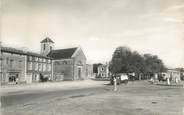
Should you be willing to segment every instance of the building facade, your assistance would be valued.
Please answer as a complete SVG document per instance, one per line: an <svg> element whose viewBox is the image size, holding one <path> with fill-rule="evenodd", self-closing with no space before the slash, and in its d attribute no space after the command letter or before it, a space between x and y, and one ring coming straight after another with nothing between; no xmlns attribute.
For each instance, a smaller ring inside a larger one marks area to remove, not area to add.
<svg viewBox="0 0 184 115"><path fill-rule="evenodd" d="M19 83L27 82L26 81L25 77L26 73L26 69L25 71L26 65L26 56L24 52L20 50L10 48L6 47L1 47L1 53L0 62L1 66L0 71L0 80L2 85L5 84L15 84L17 79L18 84Z"/></svg>
<svg viewBox="0 0 184 115"><path fill-rule="evenodd" d="M53 79L57 81L62 80L79 80L86 79L86 58L81 48L80 47L76 47L74 48L62 49L56 50L52 50L48 55L49 57L53 59Z"/></svg>
<svg viewBox="0 0 184 115"><path fill-rule="evenodd" d="M72 80L77 80L86 79L89 74L92 74L90 73L86 74L87 69L86 68L86 58L81 48L79 47L64 49L60 49L54 50L54 43L49 37L46 38L40 42L41 49L40 50L40 54L31 52L8 47L1 47L0 54L0 78L1 84L5 84L26 83L30 83L44 81L51 80L51 81Z"/></svg>
<svg viewBox="0 0 184 115"><path fill-rule="evenodd" d="M102 65L104 64L98 66L98 70L97 77L105 78L109 77L109 69L108 64L106 64Z"/></svg>
<svg viewBox="0 0 184 115"><path fill-rule="evenodd" d="M27 82L29 83L42 81L42 79L52 80L52 60L48 57L38 54L34 53L29 53L31 52L27 53L26 57L27 61L27 67L26 71L27 75Z"/></svg>
<svg viewBox="0 0 184 115"><path fill-rule="evenodd" d="M167 72L170 76L171 80L175 81L177 78L177 80L181 80L180 73L181 72L175 69L168 69Z"/></svg>
<svg viewBox="0 0 184 115"><path fill-rule="evenodd" d="M8 47L1 47L1 53L0 62L1 66L0 71L0 76L1 84L15 84L16 82L21 83L26 83L39 82L41 79L41 77L51 79L52 67L52 60L48 57L38 54L17 49Z"/></svg>

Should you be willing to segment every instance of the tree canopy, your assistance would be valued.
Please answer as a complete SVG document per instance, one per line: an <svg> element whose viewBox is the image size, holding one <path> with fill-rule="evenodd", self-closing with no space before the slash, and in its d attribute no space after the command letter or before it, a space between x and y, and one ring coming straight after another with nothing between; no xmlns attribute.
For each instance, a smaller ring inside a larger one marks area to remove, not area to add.
<svg viewBox="0 0 184 115"><path fill-rule="evenodd" d="M165 71L165 67L161 59L158 58L158 56L150 54L147 54L141 55L136 51L131 51L130 48L126 47L120 47L122 46L118 47L117 47L113 54L112 59L110 63L110 67L109 68L112 73L132 73L132 72L140 74L139 73L147 74L156 73L157 73Z"/></svg>

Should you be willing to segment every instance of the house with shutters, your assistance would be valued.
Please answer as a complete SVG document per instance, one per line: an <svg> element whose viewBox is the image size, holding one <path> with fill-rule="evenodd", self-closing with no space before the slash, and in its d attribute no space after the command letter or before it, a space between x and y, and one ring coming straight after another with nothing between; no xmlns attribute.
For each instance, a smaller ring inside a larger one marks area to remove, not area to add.
<svg viewBox="0 0 184 115"><path fill-rule="evenodd" d="M98 66L97 71L98 69L97 77L104 78L108 78L110 73L109 72L109 68L108 64L102 64Z"/></svg>
<svg viewBox="0 0 184 115"><path fill-rule="evenodd" d="M45 39L41 41L41 54L42 54L52 59L53 69L53 78L52 76L53 81L70 80L79 80L86 79L86 60L87 60L85 55L82 49L83 48L78 47L63 49L53 49L54 43L50 38L45 38Z"/></svg>

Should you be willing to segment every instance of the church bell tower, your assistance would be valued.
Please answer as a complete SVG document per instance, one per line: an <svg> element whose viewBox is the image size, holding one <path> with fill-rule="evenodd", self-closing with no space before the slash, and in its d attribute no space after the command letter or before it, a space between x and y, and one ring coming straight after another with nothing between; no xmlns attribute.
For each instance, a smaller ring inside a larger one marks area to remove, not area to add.
<svg viewBox="0 0 184 115"><path fill-rule="evenodd" d="M50 51L53 50L54 42L48 37L47 37L39 43L41 43L41 50L40 54L45 55L43 56L47 56Z"/></svg>

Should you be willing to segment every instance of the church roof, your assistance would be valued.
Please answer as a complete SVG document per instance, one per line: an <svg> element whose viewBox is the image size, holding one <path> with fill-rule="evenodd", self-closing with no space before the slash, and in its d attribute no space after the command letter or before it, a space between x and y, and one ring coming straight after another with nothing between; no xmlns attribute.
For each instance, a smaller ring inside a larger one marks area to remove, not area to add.
<svg viewBox="0 0 184 115"><path fill-rule="evenodd" d="M47 37L40 42L41 43L45 43L49 42L54 43L49 37Z"/></svg>
<svg viewBox="0 0 184 115"><path fill-rule="evenodd" d="M52 58L53 59L66 59L71 58L73 54L74 54L78 47L73 47L75 48L60 49L56 50L52 50L47 56Z"/></svg>

